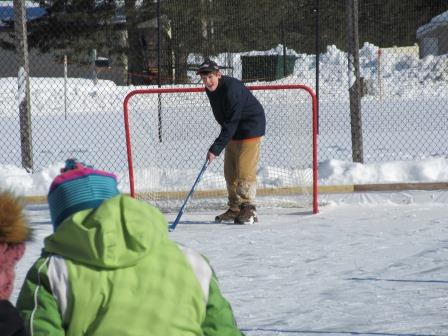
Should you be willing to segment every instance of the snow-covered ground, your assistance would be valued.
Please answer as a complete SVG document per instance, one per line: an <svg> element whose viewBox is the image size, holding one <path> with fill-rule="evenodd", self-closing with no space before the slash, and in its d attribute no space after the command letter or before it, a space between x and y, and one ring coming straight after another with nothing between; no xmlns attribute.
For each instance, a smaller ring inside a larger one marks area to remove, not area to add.
<svg viewBox="0 0 448 336"><path fill-rule="evenodd" d="M259 214L260 224L245 226L217 225L210 220L225 207L225 199L218 199L216 208L188 208L176 230L170 234L172 238L198 250L208 256L220 279L223 291L232 304L239 324L249 335L326 335L437 336L448 335L447 311L448 307L448 222L446 214L448 191L434 191L373 192L319 195L320 213L312 216L310 209L277 207L272 199L260 198ZM440 146L448 142L443 128L446 123L446 75L441 69L447 57L428 57L423 60L386 53L383 72L385 97L380 106L371 104L379 98L374 96L364 98L367 124L363 137L370 148L365 165L339 159L341 155L350 158L350 128L340 133L324 133L340 120L347 120L347 107L334 97L340 95L346 101L347 87L346 56L331 46L321 58L325 65L322 75L322 87L320 108L336 112L331 118L321 120L321 137L326 139L319 147L319 185L330 185L414 182L448 182L448 159ZM51 162L30 173L14 164L0 164L0 188L9 188L22 195L46 195L50 184L67 157L76 156L100 169L109 169L114 162L120 162L122 170L115 170L120 180L120 190L127 192L123 135L117 135L122 128L121 104L124 96L131 88L109 87L110 83L101 82L96 86L86 80L74 80L69 84L68 118L64 119L61 79L33 79L35 123L41 126L40 143L35 148L42 162L49 158ZM28 269L39 254L44 237L51 233L48 208L45 204L29 204L26 209L36 238L27 244L26 255L19 265L12 302L16 300L18 291ZM294 76L279 81L279 83L297 82L314 85L313 56L298 55ZM365 78L376 79L374 58L378 49L366 43L361 51L362 71ZM183 183L190 187L193 178L184 178L192 172L182 171L158 176L157 183L173 186ZM0 130L4 135L17 128L13 109L0 110ZM0 150L0 158L12 154L20 162L18 138L10 135ZM376 124L376 119L392 110L406 118L405 122L386 127ZM412 140L404 153L386 139L392 128L405 140ZM70 99L76 98L95 112L97 117L112 115L119 105L119 112L111 119L94 121L90 113L79 109ZM2 101L16 103L15 79L0 79L12 88L2 93ZM421 114L419 106L427 106L429 101L435 113L430 117L415 118ZM69 136L67 142L58 143L44 136L65 133ZM434 141L420 141L431 137L431 132L443 135ZM178 213L174 210L165 213L171 222ZM58 87L49 96L43 94L52 86ZM82 135L83 128L90 130L88 141ZM269 171L268 162L264 163L259 172ZM393 109L398 99L401 105L401 110ZM260 183L266 183L264 174L260 174ZM102 137L112 133L113 137L106 141ZM71 118L76 113L83 113L79 119ZM426 135L421 133L424 128L432 130ZM240 75L235 64L234 76ZM435 122L437 127L425 123ZM198 159L203 160L205 152Z"/></svg>

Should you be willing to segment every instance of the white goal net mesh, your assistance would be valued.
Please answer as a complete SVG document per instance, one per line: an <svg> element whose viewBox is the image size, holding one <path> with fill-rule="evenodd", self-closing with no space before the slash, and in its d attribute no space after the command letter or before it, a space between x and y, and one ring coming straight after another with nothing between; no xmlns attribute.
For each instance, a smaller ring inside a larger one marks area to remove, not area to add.
<svg viewBox="0 0 448 336"><path fill-rule="evenodd" d="M204 92L181 92L192 88L186 88L160 93L156 93L151 90L141 90L130 97L125 105L126 120L129 132L127 138L128 153L132 164L129 168L133 176L131 190L137 198L144 200L166 211L178 209L183 203L204 163L208 149L219 133L220 129L213 116L209 102ZM314 194L313 179L313 114L311 94L302 89L260 89L260 87L251 87L254 94L264 107L266 115L266 134L262 141L260 162L257 172L257 205L273 207L313 207ZM226 184L223 173L223 153L209 165L197 187L187 208L225 208L227 200Z"/></svg>

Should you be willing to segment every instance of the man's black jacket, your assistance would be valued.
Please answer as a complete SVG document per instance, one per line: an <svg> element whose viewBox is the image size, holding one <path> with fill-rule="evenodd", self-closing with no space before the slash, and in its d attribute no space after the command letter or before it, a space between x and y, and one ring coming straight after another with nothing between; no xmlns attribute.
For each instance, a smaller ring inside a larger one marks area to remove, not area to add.
<svg viewBox="0 0 448 336"><path fill-rule="evenodd" d="M217 89L213 92L206 90L216 121L221 125L221 132L210 148L209 151L218 156L229 142L233 139L238 140L260 137L265 134L266 124L265 114L262 106L249 89L247 89L243 83L237 79L227 76L222 76L219 82Z"/></svg>

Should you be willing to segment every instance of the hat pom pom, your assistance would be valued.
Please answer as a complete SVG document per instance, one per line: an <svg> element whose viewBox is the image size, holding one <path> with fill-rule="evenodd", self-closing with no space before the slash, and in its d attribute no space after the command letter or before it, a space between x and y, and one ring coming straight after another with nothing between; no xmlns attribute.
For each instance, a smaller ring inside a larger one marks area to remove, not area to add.
<svg viewBox="0 0 448 336"><path fill-rule="evenodd" d="M17 243L22 242L28 239L30 234L30 229L28 225L28 220L25 215L24 210L24 199L15 195L9 191L0 191L0 242Z"/></svg>
<svg viewBox="0 0 448 336"><path fill-rule="evenodd" d="M63 173L67 172L71 170L82 169L87 167L88 168L93 168L93 166L87 165L83 162L79 162L76 158L70 158L65 161L65 167L63 168L61 168L60 172Z"/></svg>

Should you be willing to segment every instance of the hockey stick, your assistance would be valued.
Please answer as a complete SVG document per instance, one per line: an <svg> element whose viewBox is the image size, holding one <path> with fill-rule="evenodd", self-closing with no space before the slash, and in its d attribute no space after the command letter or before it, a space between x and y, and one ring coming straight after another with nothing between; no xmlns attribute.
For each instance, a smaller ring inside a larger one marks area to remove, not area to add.
<svg viewBox="0 0 448 336"><path fill-rule="evenodd" d="M202 167L202 168L193 185L181 208L176 218L173 223L169 226L169 232L170 232L174 231L176 227L180 220L180 219L184 212L187 204L189 200L193 194L196 188L196 187L209 164L208 158Z"/></svg>

